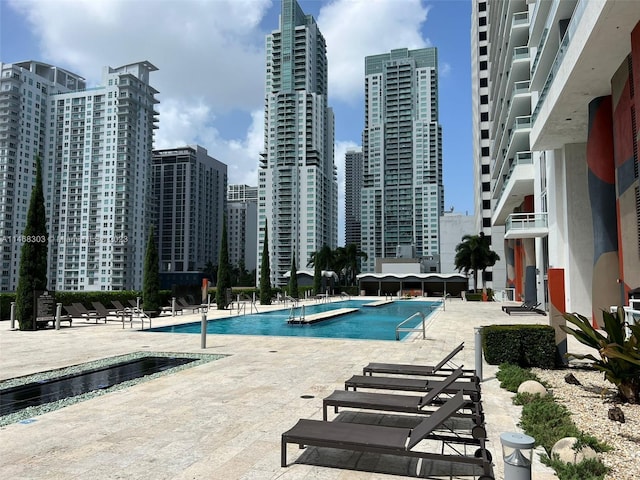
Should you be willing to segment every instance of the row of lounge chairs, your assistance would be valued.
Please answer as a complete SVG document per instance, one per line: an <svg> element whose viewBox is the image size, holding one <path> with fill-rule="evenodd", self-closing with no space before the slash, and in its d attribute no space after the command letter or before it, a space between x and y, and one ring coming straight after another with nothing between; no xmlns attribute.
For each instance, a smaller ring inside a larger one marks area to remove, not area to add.
<svg viewBox="0 0 640 480"><path fill-rule="evenodd" d="M202 309L207 307L207 305L189 303L185 298L181 297L175 300L175 304L167 306L162 307L162 312L169 313L183 314L185 310L191 310L192 313L196 313Z"/></svg>
<svg viewBox="0 0 640 480"><path fill-rule="evenodd" d="M138 306L136 300L129 300L127 307L118 301L112 301L113 308L108 308L100 302L92 302L93 309L89 310L81 302L75 302L70 305L64 305L63 308L66 313L65 318L74 319L82 319L88 321L92 320L96 322L101 321L107 322L109 320L123 321L127 319L131 321L134 313L138 313L140 311Z"/></svg>
<svg viewBox="0 0 640 480"><path fill-rule="evenodd" d="M474 371L450 366L452 358L464 347L462 343L435 366L372 363L364 367L363 374L354 376L345 382L345 390L337 390L323 400L323 420L301 419L290 429L282 434L281 447L281 466L287 467L287 444L296 443L302 448L306 446L322 447L369 453L419 458L425 460L450 462L471 465L482 470L479 480L493 480L492 457L486 446L486 432L480 397L480 382ZM378 424L346 421L338 417L332 421L328 421L328 410L331 406L338 414L338 408L351 408L384 412L384 420ZM404 392L418 392L423 395L357 391L363 389L391 389ZM466 453L469 446L476 449L470 454ZM393 424L397 414L401 420ZM407 421L414 421L408 428ZM378 375L381 371L389 376Z"/></svg>

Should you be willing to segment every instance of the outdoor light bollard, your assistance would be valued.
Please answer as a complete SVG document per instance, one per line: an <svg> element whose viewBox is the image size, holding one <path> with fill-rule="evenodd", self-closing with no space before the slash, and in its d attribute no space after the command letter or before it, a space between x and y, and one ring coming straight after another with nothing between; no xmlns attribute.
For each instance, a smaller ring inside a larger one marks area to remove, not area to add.
<svg viewBox="0 0 640 480"><path fill-rule="evenodd" d="M483 380L483 367L482 344L482 327L474 327L475 351L475 365L476 375L481 383Z"/></svg>
<svg viewBox="0 0 640 480"><path fill-rule="evenodd" d="M519 433L503 433L500 435L504 464L504 480L531 480L531 470L533 450L535 443L535 439L527 435Z"/></svg>
<svg viewBox="0 0 640 480"><path fill-rule="evenodd" d="M206 349L206 339L207 319L206 312L203 311L201 317L201 349Z"/></svg>
<svg viewBox="0 0 640 480"><path fill-rule="evenodd" d="M11 302L10 307L10 313L11 329L14 330L15 330L15 302Z"/></svg>
<svg viewBox="0 0 640 480"><path fill-rule="evenodd" d="M55 329L58 330L60 329L60 323L62 307L62 303L57 303L56 308L55 325Z"/></svg>
<svg viewBox="0 0 640 480"><path fill-rule="evenodd" d="M176 314L176 308L175 310L176 302L176 298L174 297L172 297L171 308L172 316L175 316Z"/></svg>

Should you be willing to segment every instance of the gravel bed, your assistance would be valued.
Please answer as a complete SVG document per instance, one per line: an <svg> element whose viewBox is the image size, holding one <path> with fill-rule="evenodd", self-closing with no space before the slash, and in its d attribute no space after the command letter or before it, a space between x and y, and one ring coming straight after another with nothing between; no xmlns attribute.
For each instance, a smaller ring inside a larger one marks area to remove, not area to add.
<svg viewBox="0 0 640 480"><path fill-rule="evenodd" d="M36 382L84 372L91 369L106 367L122 362L134 360L146 357L173 357L194 358L198 360L155 373L120 383L108 388L96 390L50 403L29 407L7 415L0 416L0 427L17 422L29 423L34 421L33 417L112 392L119 390L160 377L216 360L228 356L220 354L208 354L165 352L150 352L146 351L111 357L62 368L4 380L0 382L0 390Z"/></svg>
<svg viewBox="0 0 640 480"><path fill-rule="evenodd" d="M553 370L531 369L541 380L548 383L556 401L566 406L572 414L572 420L581 431L591 435L613 447L611 451L599 453L600 460L612 470L605 476L605 480L637 480L640 476L640 405L623 404L616 400L617 389L614 385L604 379L604 374L595 370L570 368L563 370ZM625 423L610 420L608 416L609 409L618 406L624 413ZM567 383L564 378L568 373L572 373L582 385L575 385Z"/></svg>

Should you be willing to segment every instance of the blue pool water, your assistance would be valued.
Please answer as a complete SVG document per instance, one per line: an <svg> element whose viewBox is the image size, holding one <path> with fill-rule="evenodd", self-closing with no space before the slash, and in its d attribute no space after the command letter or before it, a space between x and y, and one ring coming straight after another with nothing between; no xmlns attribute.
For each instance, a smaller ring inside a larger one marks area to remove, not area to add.
<svg viewBox="0 0 640 480"><path fill-rule="evenodd" d="M359 308L356 312L306 325L288 324L290 309L211 320L207 321L207 334L215 334L312 337L385 340L395 340L395 328L399 323L418 312L428 315L439 306L442 302L414 301L399 301L376 307L362 306L373 301L351 300L305 306L306 315L342 308ZM200 321L181 325L153 328L147 331L181 333L200 333ZM413 321L405 325L405 327L415 327L420 324L421 317L417 315ZM404 338L409 333L401 332L400 339ZM295 315L300 316L299 308Z"/></svg>

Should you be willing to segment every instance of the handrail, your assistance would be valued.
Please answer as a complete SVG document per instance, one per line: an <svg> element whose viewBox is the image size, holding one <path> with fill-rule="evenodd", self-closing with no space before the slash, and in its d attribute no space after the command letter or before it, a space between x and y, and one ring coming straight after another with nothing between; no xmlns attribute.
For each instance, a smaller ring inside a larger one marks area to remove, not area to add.
<svg viewBox="0 0 640 480"><path fill-rule="evenodd" d="M399 341L399 332L417 332L422 331L423 339L426 339L426 331L425 322L426 316L421 312L417 312L412 315L397 325L395 330L396 334L396 340ZM422 327L421 329L417 328L402 328L403 325L419 315L422 317L421 325Z"/></svg>

